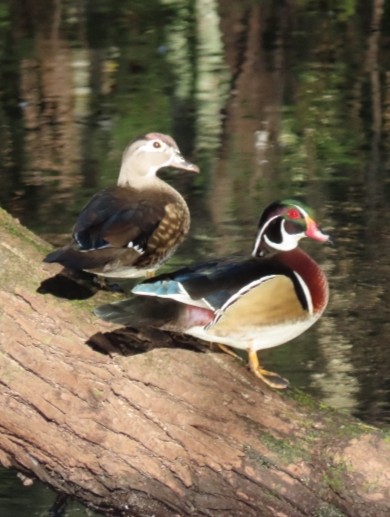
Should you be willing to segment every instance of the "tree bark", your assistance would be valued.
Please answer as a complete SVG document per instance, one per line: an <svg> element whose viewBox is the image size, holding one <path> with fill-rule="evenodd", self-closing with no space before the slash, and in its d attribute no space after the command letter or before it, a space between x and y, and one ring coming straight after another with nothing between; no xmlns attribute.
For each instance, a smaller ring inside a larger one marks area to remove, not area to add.
<svg viewBox="0 0 390 517"><path fill-rule="evenodd" d="M34 477L104 513L128 516L289 516L388 516L390 511L390 439L385 433L322 406L309 397L292 389L285 393L277 393L262 385L235 359L194 341L163 333L118 329L95 318L90 309L113 295L103 291L95 293L83 285L70 301L58 296L62 284L78 286L71 278L60 276L50 279L60 268L40 262L49 247L0 210L0 385L0 462L7 467L15 467L28 476ZM57 296L49 292L57 287Z"/></svg>

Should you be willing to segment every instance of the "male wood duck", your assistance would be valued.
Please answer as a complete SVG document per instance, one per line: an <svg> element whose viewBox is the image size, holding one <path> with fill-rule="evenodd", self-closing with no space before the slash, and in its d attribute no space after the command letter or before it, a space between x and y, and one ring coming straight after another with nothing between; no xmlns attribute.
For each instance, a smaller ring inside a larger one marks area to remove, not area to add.
<svg viewBox="0 0 390 517"><path fill-rule="evenodd" d="M304 236L324 243L330 238L320 230L312 215L312 211L301 202L285 200L270 204L261 216L252 256L246 259L231 258L192 266L145 281L134 287L133 291L138 297L100 307L94 312L103 319L125 325L153 327L191 335L217 344L227 351L227 347L247 350L249 366L253 373L271 387L282 389L288 387L288 381L277 374L266 370L260 366L256 351L282 344L302 334L320 318L328 302L328 283L325 275L315 261L297 246Z"/></svg>
<svg viewBox="0 0 390 517"><path fill-rule="evenodd" d="M80 213L73 229L73 244L54 251L45 257L44 262L57 262L70 269L83 270L107 277L130 278L141 276L152 276L155 270L172 255L189 230L190 216L187 205L183 198L175 189L155 175L162 167L172 167L197 174L200 168L184 159L175 141L170 136L158 133L149 133L132 141L124 152L117 185L95 194Z"/></svg>

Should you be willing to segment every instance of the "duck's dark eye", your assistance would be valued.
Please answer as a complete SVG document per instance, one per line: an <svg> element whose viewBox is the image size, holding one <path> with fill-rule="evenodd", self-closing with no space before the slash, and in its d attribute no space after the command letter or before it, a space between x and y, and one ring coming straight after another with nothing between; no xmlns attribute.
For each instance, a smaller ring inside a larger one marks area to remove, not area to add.
<svg viewBox="0 0 390 517"><path fill-rule="evenodd" d="M159 148L161 147L161 143L158 141L154 141L153 146L155 148Z"/></svg>
<svg viewBox="0 0 390 517"><path fill-rule="evenodd" d="M287 215L290 219L295 220L300 219L301 217L301 213L296 208L292 208L288 210Z"/></svg>

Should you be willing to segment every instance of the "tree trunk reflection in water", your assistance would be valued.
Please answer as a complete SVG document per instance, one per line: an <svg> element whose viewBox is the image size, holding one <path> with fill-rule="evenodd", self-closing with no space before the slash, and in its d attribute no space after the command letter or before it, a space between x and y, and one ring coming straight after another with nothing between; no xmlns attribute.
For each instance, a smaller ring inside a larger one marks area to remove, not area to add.
<svg viewBox="0 0 390 517"><path fill-rule="evenodd" d="M273 52L268 52L264 49L263 42L267 29L267 23L271 14L265 5L244 2L232 8L231 3L222 1L220 4L221 26L225 51L225 59L229 66L232 79L228 100L224 109L224 128L219 159L213 170L210 200L210 208L213 221L218 231L238 234L239 230L235 223L236 215L232 210L239 211L241 220L251 221L258 210L258 200L253 194L260 183L266 192L272 190L272 183L275 179L272 169L273 157L277 143L284 83L283 72L284 49L282 42L282 30L276 30ZM230 240L218 240L216 252L223 255L232 251ZM277 24L285 26L288 15L288 7L284 7L278 11ZM252 233L256 222L252 221Z"/></svg>

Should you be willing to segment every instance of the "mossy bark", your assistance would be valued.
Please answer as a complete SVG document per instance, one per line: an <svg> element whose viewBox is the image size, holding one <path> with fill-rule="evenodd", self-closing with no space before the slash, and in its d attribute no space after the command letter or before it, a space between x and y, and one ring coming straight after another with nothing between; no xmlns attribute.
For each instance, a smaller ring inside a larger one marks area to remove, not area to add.
<svg viewBox="0 0 390 517"><path fill-rule="evenodd" d="M276 516L387 516L390 512L390 440L384 433L322 406L300 392L276 393L260 383L235 359L194 342L175 338L167 334L118 329L95 318L90 309L112 295L101 291L74 302L49 294L47 280L59 271L58 267L40 262L48 246L0 210L0 385L0 463L37 478L103 512L129 516ZM62 276L62 282L73 281Z"/></svg>

